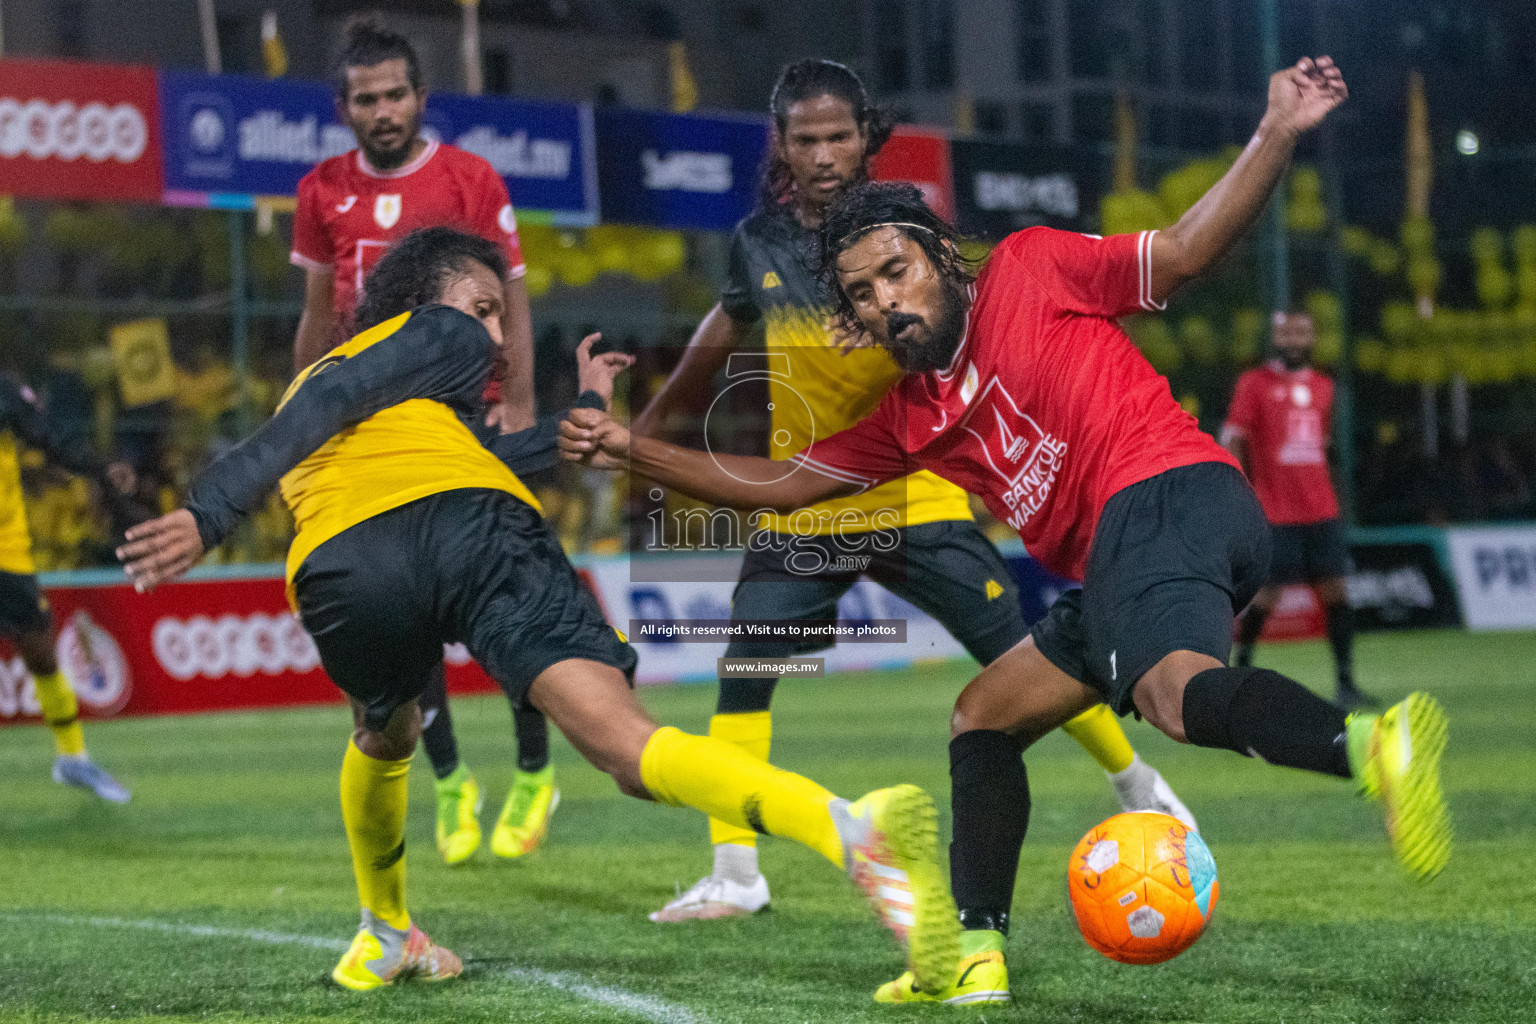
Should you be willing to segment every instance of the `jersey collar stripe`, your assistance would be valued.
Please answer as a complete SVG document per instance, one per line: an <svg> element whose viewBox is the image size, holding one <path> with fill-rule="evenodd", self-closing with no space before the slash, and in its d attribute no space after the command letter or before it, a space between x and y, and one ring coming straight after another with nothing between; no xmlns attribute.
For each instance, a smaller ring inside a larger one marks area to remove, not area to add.
<svg viewBox="0 0 1536 1024"><path fill-rule="evenodd" d="M375 178L388 179L396 179L406 177L418 170L428 162L438 150L440 144L435 140L429 140L424 150L417 158L398 168L388 171L376 169L369 164L361 148L356 151L358 168L364 173Z"/></svg>
<svg viewBox="0 0 1536 1024"><path fill-rule="evenodd" d="M334 264L319 262L294 251L290 255L289 260L291 264L311 271L323 271L328 272L334 270Z"/></svg>
<svg viewBox="0 0 1536 1024"><path fill-rule="evenodd" d="M1166 310L1167 302L1157 303L1152 297L1151 248L1152 237L1159 232L1155 230L1143 231L1138 241L1138 267L1140 283L1139 303L1143 309L1153 312Z"/></svg>
<svg viewBox="0 0 1536 1024"><path fill-rule="evenodd" d="M867 490L876 485L877 481L871 478L863 477L819 462L801 453L790 457L789 461L827 477L860 486L861 491Z"/></svg>
<svg viewBox="0 0 1536 1024"><path fill-rule="evenodd" d="M937 378L946 381L953 377L956 369L960 365L961 356L965 349L968 341L971 315L971 310L974 305L976 294L976 287L974 281L967 286L967 297L968 301L962 336L949 366L944 371L937 371Z"/></svg>

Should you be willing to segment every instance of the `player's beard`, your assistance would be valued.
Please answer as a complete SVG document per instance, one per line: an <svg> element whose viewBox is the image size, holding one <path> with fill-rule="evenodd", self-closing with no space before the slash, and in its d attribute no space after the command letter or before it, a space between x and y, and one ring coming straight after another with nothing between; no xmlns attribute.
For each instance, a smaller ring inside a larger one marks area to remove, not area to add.
<svg viewBox="0 0 1536 1024"><path fill-rule="evenodd" d="M1278 350L1281 360L1286 369L1294 372L1306 367L1310 362L1310 348L1301 350Z"/></svg>
<svg viewBox="0 0 1536 1024"><path fill-rule="evenodd" d="M419 134L421 119L419 115L404 122L399 133L400 142L391 146L382 146L374 141L374 133L379 126L372 126L367 134L354 131L370 165L379 170L394 170L404 164L412 146Z"/></svg>
<svg viewBox="0 0 1536 1024"><path fill-rule="evenodd" d="M961 340L965 326L966 309L962 291L946 283L942 286L940 307L933 324L929 325L924 318L911 313L891 312L885 314L887 332L885 346L903 370L909 373L921 373L944 368L950 365ZM895 337L903 328L918 324L915 339L904 341Z"/></svg>

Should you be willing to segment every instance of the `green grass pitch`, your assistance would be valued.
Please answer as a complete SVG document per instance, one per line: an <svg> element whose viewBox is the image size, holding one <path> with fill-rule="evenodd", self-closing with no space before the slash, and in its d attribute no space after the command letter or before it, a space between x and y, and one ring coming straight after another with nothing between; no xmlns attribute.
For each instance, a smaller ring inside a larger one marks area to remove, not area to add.
<svg viewBox="0 0 1536 1024"><path fill-rule="evenodd" d="M1066 854L1084 831L1116 810L1101 771L1065 736L1051 736L1028 755L1035 811L1021 869L1009 955L1015 1004L1002 1008L876 1007L869 993L900 970L900 956L837 870L788 842L764 840L762 859L774 891L773 911L751 919L661 927L644 916L708 869L704 819L691 812L630 801L559 742L556 771L565 796L547 847L522 863L498 863L485 847L466 868L445 869L433 849L430 769L417 757L408 838L410 904L418 922L468 961L461 981L357 995L326 980L358 916L335 791L348 720L342 708L96 723L87 728L92 751L136 790L130 806L107 806L48 782L49 742L41 729L0 731L0 1021L603 1021L704 1022L948 1019L1002 1021L1536 1021L1536 636L1434 633L1363 637L1358 656L1363 686L1394 699L1417 687L1435 691L1452 718L1446 777L1458 829L1457 853L1445 875L1423 887L1394 869L1378 812L1340 783L1219 753L1178 747L1143 725L1127 723L1133 740L1196 812L1219 865L1222 895L1211 929L1188 953L1161 967L1124 967L1093 954L1076 933L1064 893ZM783 684L775 704L774 759L848 796L897 781L919 782L947 804L946 711L972 669L950 664ZM487 833L510 778L510 721L504 701L483 697L454 705L463 753L487 787ZM713 704L713 686L652 689L643 698L661 721L702 732ZM1331 667L1321 643L1263 647L1259 659L1327 690Z"/></svg>

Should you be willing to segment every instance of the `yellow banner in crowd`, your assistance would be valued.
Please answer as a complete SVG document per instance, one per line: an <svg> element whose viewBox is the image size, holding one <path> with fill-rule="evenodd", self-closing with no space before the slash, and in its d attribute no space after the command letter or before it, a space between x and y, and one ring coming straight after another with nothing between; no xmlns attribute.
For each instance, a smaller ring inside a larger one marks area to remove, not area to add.
<svg viewBox="0 0 1536 1024"><path fill-rule="evenodd" d="M167 327L164 320L156 318L135 321L114 326L109 333L111 349L116 367L120 391L124 406L133 407L173 398L175 391L175 375L170 351Z"/></svg>

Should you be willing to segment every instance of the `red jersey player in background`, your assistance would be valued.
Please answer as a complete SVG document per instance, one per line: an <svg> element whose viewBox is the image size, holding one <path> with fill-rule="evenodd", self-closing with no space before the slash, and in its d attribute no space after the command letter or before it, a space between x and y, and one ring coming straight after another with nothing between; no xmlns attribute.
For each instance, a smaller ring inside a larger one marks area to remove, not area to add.
<svg viewBox="0 0 1536 1024"><path fill-rule="evenodd" d="M534 425L531 319L514 214L505 183L485 159L419 134L427 97L414 48L406 38L365 17L347 23L335 81L338 115L353 129L359 148L321 162L299 182L291 262L306 270L306 299L295 340L295 367L302 371L349 337L364 278L392 243L419 228L445 225L491 240L502 248L509 271L504 287L502 325L507 365L504 391L486 395L493 403L489 421L509 433ZM462 863L475 853L482 838L477 816L482 799L477 781L460 760L441 671L420 700L425 722L422 737L437 779L437 846L448 864ZM535 708L514 706L519 768L492 837L492 852L509 859L531 852L543 839L559 798L549 762L547 722Z"/></svg>
<svg viewBox="0 0 1536 1024"><path fill-rule="evenodd" d="M950 722L955 743L969 738L977 772L992 785L952 805L955 823L1013 844L998 807L1030 803L1022 750L1095 702L1140 715L1173 739L1349 780L1385 801L1388 830L1403 868L1422 879L1438 874L1450 858L1451 828L1438 773L1447 722L1434 698L1417 692L1381 715L1345 712L1275 670L1228 666L1234 615L1250 601L1267 576L1271 540L1263 511L1231 455L1198 427L1112 318L1161 308L1171 292L1215 263L1256 220L1287 169L1298 138L1347 96L1342 76L1327 57L1275 73L1261 126L1226 175L1167 231L1102 238L1035 227L1004 239L975 278L958 251L958 235L908 184L853 185L829 207L820 233L822 273L843 328L866 332L908 371L864 420L801 450L787 474L782 461L688 450L632 434L605 414L574 409L561 429L565 457L631 471L714 504L786 512L927 468L981 496L993 514L1015 527L1033 558L1084 585L1063 595L1025 639L984 668L960 695ZM904 978L879 990L882 1001L931 1000Z"/></svg>
<svg viewBox="0 0 1536 1024"><path fill-rule="evenodd" d="M1272 338L1277 357L1243 374L1237 382L1222 434L1223 443L1241 463L1260 500L1271 528L1272 554L1269 577L1240 620L1234 660L1238 666L1251 665L1253 648L1284 584L1310 584L1324 604L1328 638L1336 661L1336 702L1347 709L1376 704L1356 686L1353 677L1354 624L1345 581L1353 567L1327 460L1334 392L1332 379L1309 366L1316 335L1308 313L1275 313Z"/></svg>

